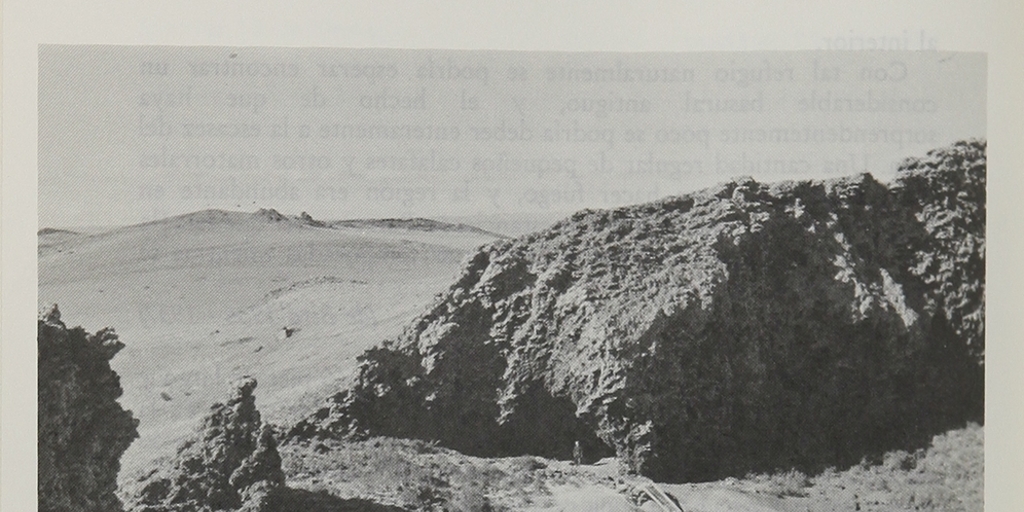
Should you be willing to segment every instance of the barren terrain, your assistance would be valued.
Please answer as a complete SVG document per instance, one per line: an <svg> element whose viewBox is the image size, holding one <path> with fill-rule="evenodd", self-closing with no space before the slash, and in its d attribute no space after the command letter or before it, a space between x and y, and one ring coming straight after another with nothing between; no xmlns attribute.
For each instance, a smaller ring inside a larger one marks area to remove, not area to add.
<svg viewBox="0 0 1024 512"><path fill-rule="evenodd" d="M354 358L371 345L394 335L455 275L466 252L495 238L486 234L462 231L421 231L381 227L327 228L310 226L295 219L274 220L273 215L215 211L206 211L90 235L64 231L42 230L39 239L39 303L58 302L68 326L81 325L91 332L113 325L127 347L111 362L126 392L120 402L140 419L139 437L124 455L122 477L160 454L165 454L192 429L200 415L221 398L225 381L247 373L261 380L260 405L267 421L282 422L307 412L354 369Z"/></svg>

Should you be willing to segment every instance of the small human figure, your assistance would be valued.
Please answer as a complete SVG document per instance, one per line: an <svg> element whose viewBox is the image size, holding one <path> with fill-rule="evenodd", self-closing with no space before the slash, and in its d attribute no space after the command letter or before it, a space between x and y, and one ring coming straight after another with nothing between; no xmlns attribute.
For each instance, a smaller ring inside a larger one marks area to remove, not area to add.
<svg viewBox="0 0 1024 512"><path fill-rule="evenodd" d="M581 465L583 457L583 453L582 448L578 440L575 443L573 451L574 465L579 466Z"/></svg>

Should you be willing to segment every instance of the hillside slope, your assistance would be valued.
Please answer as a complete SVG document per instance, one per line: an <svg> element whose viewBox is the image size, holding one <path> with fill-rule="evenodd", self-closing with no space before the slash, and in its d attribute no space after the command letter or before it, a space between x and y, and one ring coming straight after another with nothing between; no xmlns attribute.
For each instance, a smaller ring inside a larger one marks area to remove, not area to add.
<svg viewBox="0 0 1024 512"><path fill-rule="evenodd" d="M582 211L544 231L487 245L470 258L457 281L395 339L361 355L359 380L291 430L290 438L390 436L431 439L466 453L489 456L527 453L568 459L576 439L593 458L612 451L634 471L662 480L701 480L781 467L816 467L856 463L862 456L894 447L922 446L933 435L971 419L980 421L983 409L985 142L968 140L904 163L892 184L882 184L867 174L834 180L762 184L747 178L684 196L606 211Z"/></svg>
<svg viewBox="0 0 1024 512"><path fill-rule="evenodd" d="M391 229L334 229L316 225L316 221L267 210L252 213L209 210L97 233L68 236L50 230L40 234L38 295L41 302L57 302L69 315L67 322L95 331L114 324L126 346L112 364L121 377L125 392L122 402L140 418L139 437L122 459L127 475L154 456L168 454L220 395L225 381L248 373L261 381L263 416L273 422L294 421L309 413L356 368L355 357L380 340L400 334L403 324L418 313L456 275L466 252L495 238L471 233L425 233ZM292 334L283 338L284 327Z"/></svg>

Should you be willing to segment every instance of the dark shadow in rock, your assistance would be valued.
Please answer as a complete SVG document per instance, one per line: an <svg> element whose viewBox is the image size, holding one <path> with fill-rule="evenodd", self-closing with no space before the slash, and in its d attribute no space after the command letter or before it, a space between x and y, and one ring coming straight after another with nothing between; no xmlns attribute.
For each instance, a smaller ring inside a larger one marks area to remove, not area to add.
<svg viewBox="0 0 1024 512"><path fill-rule="evenodd" d="M379 504L365 499L343 499L332 495L325 491L314 492L302 489L285 488L280 490L277 495L279 500L277 509L283 511L326 512L405 512L405 509L393 506Z"/></svg>
<svg viewBox="0 0 1024 512"><path fill-rule="evenodd" d="M562 460L572 460L574 443L580 442L583 462L591 463L616 454L614 448L609 446L596 435L588 420L575 416L576 406L568 397L556 397L539 381L524 387L515 400L515 411L505 423L497 425L493 436L498 446L498 456L535 455Z"/></svg>

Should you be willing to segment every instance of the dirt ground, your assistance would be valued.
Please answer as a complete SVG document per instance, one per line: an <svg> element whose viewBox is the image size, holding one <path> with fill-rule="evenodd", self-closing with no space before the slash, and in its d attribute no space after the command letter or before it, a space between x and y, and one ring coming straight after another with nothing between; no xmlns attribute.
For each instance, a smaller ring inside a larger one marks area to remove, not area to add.
<svg viewBox="0 0 1024 512"><path fill-rule="evenodd" d="M935 437L930 447L915 453L891 452L875 462L866 461L849 469L829 469L813 476L790 470L701 483L679 484L656 483L646 478L624 474L614 458L576 467L570 462L529 456L491 459L466 456L423 441L380 438L357 442L324 441L282 446L281 452L290 487L350 500L360 499L404 510L501 511L561 512L578 511L664 511L645 491L653 486L685 512L859 512L948 511L979 512L983 510L983 428L975 424Z"/></svg>

